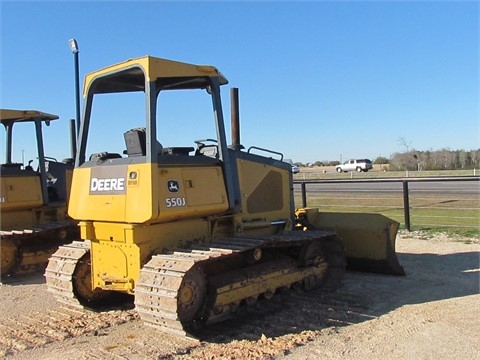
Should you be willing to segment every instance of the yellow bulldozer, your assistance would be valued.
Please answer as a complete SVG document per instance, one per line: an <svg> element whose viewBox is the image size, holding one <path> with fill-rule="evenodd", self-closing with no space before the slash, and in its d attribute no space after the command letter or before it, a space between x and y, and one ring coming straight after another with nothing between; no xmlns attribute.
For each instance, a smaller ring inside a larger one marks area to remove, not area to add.
<svg viewBox="0 0 480 360"><path fill-rule="evenodd" d="M22 110L0 109L0 121L6 130L5 143L5 163L0 164L1 190L0 194L1 210L0 226L1 278L4 282L9 276L35 271L44 270L48 262L48 258L57 250L59 245L79 239L80 233L76 223L67 216L67 204L73 167L73 162L67 159L63 162L45 156L43 140L42 125L50 125L50 121L57 120L59 116L34 110ZM15 125L29 122L30 129L34 129L36 141L38 165L37 170L32 167L33 160L28 161L28 165L12 161L13 136Z"/></svg>
<svg viewBox="0 0 480 360"><path fill-rule="evenodd" d="M238 110L232 112L232 142L227 145L220 90L228 81L215 67L184 63L146 56L107 67L86 76L83 96L84 104L68 211L70 216L79 222L82 240L61 247L50 259L45 275L48 288L58 300L72 306L95 308L116 293L132 294L138 312L145 323L171 333L183 336L206 324L228 318L245 306L251 306L261 299L269 299L277 292L294 287L335 289L341 282L347 259L355 263L392 265L386 272L402 270L395 257L395 239L398 223L383 217L363 215L359 221L346 214L326 219L315 209L294 209L291 167L279 152L253 146L246 149L240 144ZM175 94L199 92L206 98L213 131L205 140L191 140L191 146L162 146L177 135L205 131L207 120L192 110L196 118L188 128L175 115L200 104L188 96L175 103ZM126 103L125 94L131 94L144 105L143 118L137 116L127 127L124 119L132 117L129 105L116 119L106 105ZM171 118L164 116L170 100L174 103ZM233 90L232 108L238 109L238 99ZM110 103L113 94L123 100Z"/></svg>

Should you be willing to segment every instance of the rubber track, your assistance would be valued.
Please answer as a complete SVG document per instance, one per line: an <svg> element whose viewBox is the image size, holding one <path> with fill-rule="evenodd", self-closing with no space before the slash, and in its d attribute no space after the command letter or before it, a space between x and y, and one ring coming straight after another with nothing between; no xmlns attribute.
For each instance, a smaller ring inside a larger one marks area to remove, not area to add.
<svg viewBox="0 0 480 360"><path fill-rule="evenodd" d="M83 308L75 296L73 286L73 277L76 265L82 257L84 255L90 250L90 241L74 241L73 243L66 245L60 246L58 250L50 257L45 273L46 282L48 291L53 293L54 297L59 301L73 307Z"/></svg>
<svg viewBox="0 0 480 360"><path fill-rule="evenodd" d="M345 268L344 253L340 241L333 232L319 231L295 231L278 235L247 237L234 237L220 240L205 248L195 248L169 254L163 254L155 255L142 269L135 288L135 306L145 324L176 335L183 336L189 336L188 324L186 330L177 315L177 295L183 279L188 270L198 264L215 259L226 259L233 254L259 248L269 248L299 246L306 244L313 240L318 239L322 241L327 241L326 247L329 259L329 264L320 264L312 271L322 272L327 270L332 276L327 275L325 280L326 286L330 289L338 287Z"/></svg>

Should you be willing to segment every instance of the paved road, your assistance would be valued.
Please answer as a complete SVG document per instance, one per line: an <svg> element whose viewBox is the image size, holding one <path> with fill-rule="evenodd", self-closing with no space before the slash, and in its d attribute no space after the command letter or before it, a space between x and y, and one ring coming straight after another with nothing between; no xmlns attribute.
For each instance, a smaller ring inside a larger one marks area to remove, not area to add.
<svg viewBox="0 0 480 360"><path fill-rule="evenodd" d="M408 186L409 192L413 194L441 194L471 196L477 197L480 201L480 181L461 181L443 181L421 182L409 181ZM367 183L363 182L343 183L310 183L306 185L307 192L334 192L378 193L402 193L403 187L401 180L392 183L390 179L389 182L381 182ZM294 191L300 191L301 187L300 184L294 184Z"/></svg>

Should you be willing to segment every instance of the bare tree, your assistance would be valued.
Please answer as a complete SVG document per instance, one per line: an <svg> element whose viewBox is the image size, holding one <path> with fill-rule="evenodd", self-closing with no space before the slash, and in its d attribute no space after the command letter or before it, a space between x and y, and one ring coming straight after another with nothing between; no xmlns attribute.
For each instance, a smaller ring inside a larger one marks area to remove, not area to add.
<svg viewBox="0 0 480 360"><path fill-rule="evenodd" d="M397 141L401 146L405 147L406 152L408 153L410 152L411 142L407 142L407 140L405 138L401 137L397 139Z"/></svg>

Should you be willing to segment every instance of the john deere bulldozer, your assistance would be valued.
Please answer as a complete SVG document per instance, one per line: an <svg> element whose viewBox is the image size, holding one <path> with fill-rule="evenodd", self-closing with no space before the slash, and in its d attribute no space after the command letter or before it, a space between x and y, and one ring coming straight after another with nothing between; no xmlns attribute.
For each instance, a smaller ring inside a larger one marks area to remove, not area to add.
<svg viewBox="0 0 480 360"><path fill-rule="evenodd" d="M261 299L269 299L277 292L294 287L335 289L340 284L346 265L347 238L353 244L373 234L372 242L377 251L367 262L384 263L387 256L396 261L394 246L397 224L388 218L381 219L377 228L342 231L340 221L324 222L315 209L294 210L291 166L283 161L282 153L255 146L246 149L240 144L237 96L232 95L232 142L227 145L220 90L228 81L215 67L190 64L146 56L126 61L86 75L84 87L84 106L68 210L70 216L79 222L82 240L61 247L50 259L45 275L48 287L58 300L73 306L94 308L117 292L134 295L135 306L145 323L170 333L185 335L200 326L228 318L245 306L251 306ZM201 93L209 106L208 117L195 110L202 103L188 96L177 102L176 95L185 92ZM213 133L205 134L205 140L194 140L174 146L165 146L180 136L195 133L199 137L207 131L207 123L213 123ZM127 103L126 93L131 94L143 105L136 107L143 116L136 116L130 103L115 117L113 108ZM179 118L186 108L192 120L188 126ZM110 103L113 94L122 100Z"/></svg>
<svg viewBox="0 0 480 360"><path fill-rule="evenodd" d="M42 130L42 125L49 125L51 121L58 119L58 116L33 110L18 110L0 109L0 121L6 130L5 153L5 163L0 164L1 188L0 196L1 208L0 228L1 274L2 281L6 280L8 276L45 269L49 257L57 250L59 245L79 238L79 230L75 222L67 216L67 203L70 180L73 168L73 163L59 162L52 158L45 157ZM20 123L30 123L30 129L34 130L32 138L36 138L38 166L36 170L31 166L32 160L27 165L12 161L13 134L15 126Z"/></svg>

